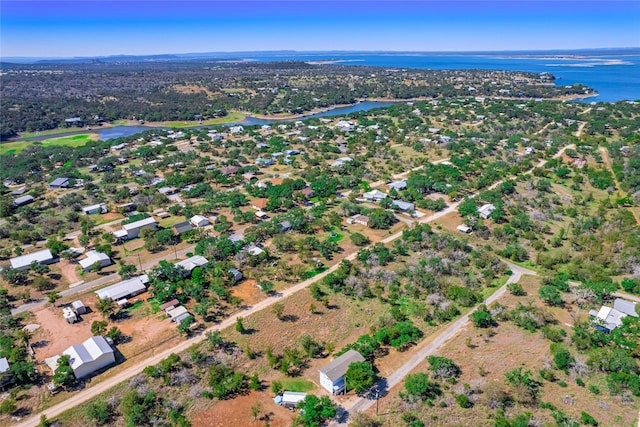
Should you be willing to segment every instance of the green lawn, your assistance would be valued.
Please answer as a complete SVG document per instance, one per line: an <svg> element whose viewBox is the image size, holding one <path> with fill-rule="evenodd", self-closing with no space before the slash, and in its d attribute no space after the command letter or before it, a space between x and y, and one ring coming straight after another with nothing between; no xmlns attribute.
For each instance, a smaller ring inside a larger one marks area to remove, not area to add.
<svg viewBox="0 0 640 427"><path fill-rule="evenodd" d="M315 385L310 381L300 378L282 378L282 379L277 380L281 382L285 391L300 392L308 392L314 389Z"/></svg>
<svg viewBox="0 0 640 427"><path fill-rule="evenodd" d="M56 135L58 134L70 132L83 130L83 128L75 127L71 127L67 128L61 128L43 131L33 132L25 132L19 135L19 136L23 138L27 138L39 136Z"/></svg>
<svg viewBox="0 0 640 427"><path fill-rule="evenodd" d="M80 134L78 135L48 139L38 143L45 147L52 146L62 146L77 147L85 145L86 143L97 139L97 134ZM0 144L0 155L17 154L29 146L35 143L31 141L17 141Z"/></svg>

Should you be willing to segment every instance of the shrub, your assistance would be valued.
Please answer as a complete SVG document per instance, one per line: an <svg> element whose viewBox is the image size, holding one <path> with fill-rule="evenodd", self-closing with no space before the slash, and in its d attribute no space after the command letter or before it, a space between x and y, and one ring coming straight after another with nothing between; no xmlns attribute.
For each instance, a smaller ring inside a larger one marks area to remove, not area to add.
<svg viewBox="0 0 640 427"><path fill-rule="evenodd" d="M582 424L594 426L598 426L599 424L591 415L583 411L581 413L580 421Z"/></svg>
<svg viewBox="0 0 640 427"><path fill-rule="evenodd" d="M458 394L456 397L456 401L460 407L465 408L470 408L472 405L468 398L465 394Z"/></svg>

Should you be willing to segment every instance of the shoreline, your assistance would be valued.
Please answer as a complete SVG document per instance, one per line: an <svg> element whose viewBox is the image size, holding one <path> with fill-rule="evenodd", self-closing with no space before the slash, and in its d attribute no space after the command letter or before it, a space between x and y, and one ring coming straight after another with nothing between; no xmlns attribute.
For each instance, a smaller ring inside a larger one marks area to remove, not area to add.
<svg viewBox="0 0 640 427"><path fill-rule="evenodd" d="M44 131L39 135L35 133L29 133L30 137L20 136L0 142L1 143L40 141L84 133L97 134L98 130L118 127L139 126L151 128L191 128L199 126L209 126L224 125L230 123L241 123L249 119L280 121L287 121L307 118L313 115L328 112L336 109L352 107L364 102L385 102L390 103L417 102L438 99L437 97L418 97L402 99L376 97L378 98L362 98L351 104L339 104L329 107L317 108L301 114L282 114L274 115L254 114L247 112L235 111L230 113L240 115L226 120L221 120L210 124L212 120L204 121L180 121L146 122L141 124L136 120L118 120L119 124L106 123L98 127L84 128L61 128ZM492 99L529 101L539 99L550 101L564 102L585 99L600 96L597 92L587 94L579 94L548 98L489 97L485 97Z"/></svg>

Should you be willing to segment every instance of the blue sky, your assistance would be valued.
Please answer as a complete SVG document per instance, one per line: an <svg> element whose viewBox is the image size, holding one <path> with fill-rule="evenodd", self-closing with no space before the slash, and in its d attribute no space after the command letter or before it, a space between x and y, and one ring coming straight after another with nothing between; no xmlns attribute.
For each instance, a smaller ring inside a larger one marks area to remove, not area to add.
<svg viewBox="0 0 640 427"><path fill-rule="evenodd" d="M619 47L640 47L640 1L482 1L410 1L402 2L380 1L232 1L103 1L99 0L67 1L1 0L0 5L0 56L5 57L28 56L43 57L60 57L129 54L144 54L278 50L358 50L425 51L523 50Z"/></svg>

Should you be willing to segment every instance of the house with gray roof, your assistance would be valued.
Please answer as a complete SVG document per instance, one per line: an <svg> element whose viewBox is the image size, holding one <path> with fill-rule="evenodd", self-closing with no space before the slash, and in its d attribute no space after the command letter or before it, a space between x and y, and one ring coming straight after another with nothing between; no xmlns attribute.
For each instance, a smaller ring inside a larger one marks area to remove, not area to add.
<svg viewBox="0 0 640 427"><path fill-rule="evenodd" d="M100 263L100 268L108 266L112 264L111 259L105 254L101 252L95 251L87 251L86 256L88 256L84 259L79 261L79 263L84 271L86 272L91 270L95 264Z"/></svg>
<svg viewBox="0 0 640 427"><path fill-rule="evenodd" d="M358 352L351 349L333 360L328 364L319 370L320 380L320 384L328 391L332 394L340 394L346 390L346 382L344 378L350 364L356 362L362 362L366 359Z"/></svg>
<svg viewBox="0 0 640 427"><path fill-rule="evenodd" d="M634 317L638 317L636 310L637 303L618 298L614 302L613 307L602 306L599 311L591 310L589 314L592 319L595 328L604 332L609 333L623 324L623 319L628 316Z"/></svg>
<svg viewBox="0 0 640 427"><path fill-rule="evenodd" d="M199 255L195 255L191 257L177 263L174 265L181 267L190 275L195 268L204 266L208 264L208 260L204 257Z"/></svg>
<svg viewBox="0 0 640 427"><path fill-rule="evenodd" d="M407 212L414 211L416 206L412 203L400 200L393 200L391 203L392 206L397 209L403 212Z"/></svg>
<svg viewBox="0 0 640 427"><path fill-rule="evenodd" d="M33 196L29 195L25 195L14 199L13 204L16 207L18 207L26 205L33 202L35 199Z"/></svg>
<svg viewBox="0 0 640 427"><path fill-rule="evenodd" d="M101 299L111 299L116 302L129 297L138 295L146 291L146 285L149 281L148 275L140 275L120 282L94 292Z"/></svg>
<svg viewBox="0 0 640 427"><path fill-rule="evenodd" d="M53 189L60 188L65 188L69 187L69 183L70 179L65 177L59 177L61 178L57 178L49 184L49 187Z"/></svg>

